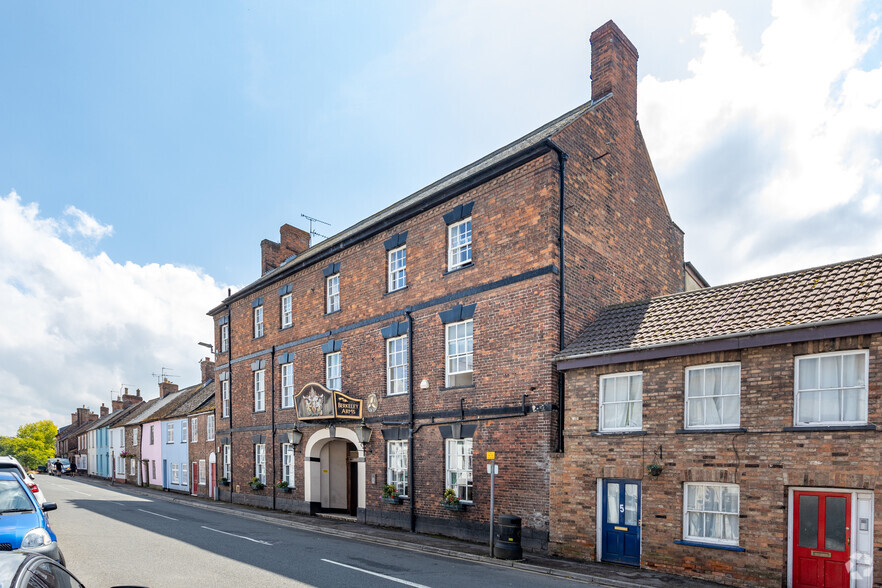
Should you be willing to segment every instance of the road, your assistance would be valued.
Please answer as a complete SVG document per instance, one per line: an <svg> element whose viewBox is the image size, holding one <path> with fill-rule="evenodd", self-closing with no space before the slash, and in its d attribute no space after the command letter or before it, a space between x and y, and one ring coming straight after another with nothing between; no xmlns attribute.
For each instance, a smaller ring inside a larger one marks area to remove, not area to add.
<svg viewBox="0 0 882 588"><path fill-rule="evenodd" d="M160 587L223 586L309 586L322 587L385 586L437 587L454 585L491 587L504 586L537 588L587 585L523 571L335 537L162 500L154 500L127 492L124 485L111 488L89 484L77 479L41 476L37 479L48 501L56 502L59 509L48 514L69 568L88 588L121 585Z"/></svg>

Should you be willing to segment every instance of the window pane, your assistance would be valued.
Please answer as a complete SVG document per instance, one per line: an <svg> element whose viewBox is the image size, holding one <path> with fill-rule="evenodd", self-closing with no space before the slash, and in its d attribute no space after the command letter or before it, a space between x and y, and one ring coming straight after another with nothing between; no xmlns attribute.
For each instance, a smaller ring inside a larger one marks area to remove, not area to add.
<svg viewBox="0 0 882 588"><path fill-rule="evenodd" d="M636 526L638 519L638 506L637 502L638 494L636 484L625 484L625 513L624 521L625 525Z"/></svg>
<svg viewBox="0 0 882 588"><path fill-rule="evenodd" d="M740 396L734 396L732 397L727 397L723 399L722 422L728 425L736 425L740 423Z"/></svg>
<svg viewBox="0 0 882 588"><path fill-rule="evenodd" d="M799 498L799 533L798 546L814 549L818 548L818 496L801 495Z"/></svg>
<svg viewBox="0 0 882 588"><path fill-rule="evenodd" d="M687 388L689 397L697 397L703 395L703 388L704 370L698 369L688 371L688 384Z"/></svg>
<svg viewBox="0 0 882 588"><path fill-rule="evenodd" d="M839 390L825 390L820 393L820 420L825 422L841 420L840 413L840 395Z"/></svg>
<svg viewBox="0 0 882 588"><path fill-rule="evenodd" d="M861 354L851 354L843 357L843 386L864 386L865 362L865 356L862 352Z"/></svg>
<svg viewBox="0 0 882 588"><path fill-rule="evenodd" d="M704 400L696 398L690 400L688 405L689 409L689 425L704 425Z"/></svg>
<svg viewBox="0 0 882 588"><path fill-rule="evenodd" d="M817 369L818 370L818 358L810 358L808 359L799 359L799 390L818 389Z"/></svg>
<svg viewBox="0 0 882 588"><path fill-rule="evenodd" d="M688 528L688 535L695 537L703 537L703 515L700 513L693 513L688 514L687 520Z"/></svg>
<svg viewBox="0 0 882 588"><path fill-rule="evenodd" d="M722 487L722 511L728 513L739 513L739 491L738 487Z"/></svg>
<svg viewBox="0 0 882 588"><path fill-rule="evenodd" d="M740 366L727 366L722 369L722 393L728 395L740 394Z"/></svg>
<svg viewBox="0 0 882 588"><path fill-rule="evenodd" d="M842 497L827 497L825 501L826 510L825 515L825 549L832 551L845 551L846 529L846 498Z"/></svg>
<svg viewBox="0 0 882 588"><path fill-rule="evenodd" d="M798 421L804 423L817 421L819 413L819 392L802 392L799 396L799 408Z"/></svg>
<svg viewBox="0 0 882 588"><path fill-rule="evenodd" d="M721 368L707 368L705 375L705 395L719 396L721 392Z"/></svg>
<svg viewBox="0 0 882 588"><path fill-rule="evenodd" d="M841 381L840 370L841 361L841 356L825 356L820 358L820 388L834 388L839 386Z"/></svg>
<svg viewBox="0 0 882 588"><path fill-rule="evenodd" d="M607 523L612 524L619 524L619 505L620 501L619 497L620 491L619 483L607 483Z"/></svg>
<svg viewBox="0 0 882 588"><path fill-rule="evenodd" d="M630 383L629 400L640 400L642 396L642 375L636 375L630 377Z"/></svg>

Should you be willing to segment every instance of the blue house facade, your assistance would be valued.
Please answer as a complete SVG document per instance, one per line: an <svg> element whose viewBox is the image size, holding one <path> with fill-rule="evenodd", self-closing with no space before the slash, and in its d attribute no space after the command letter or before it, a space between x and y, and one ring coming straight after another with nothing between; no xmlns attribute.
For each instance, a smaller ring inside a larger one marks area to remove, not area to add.
<svg viewBox="0 0 882 588"><path fill-rule="evenodd" d="M160 429L162 438L162 445L161 449L164 477L163 487L171 491L188 492L190 483L189 462L189 434L187 417L181 418L169 418L161 421Z"/></svg>

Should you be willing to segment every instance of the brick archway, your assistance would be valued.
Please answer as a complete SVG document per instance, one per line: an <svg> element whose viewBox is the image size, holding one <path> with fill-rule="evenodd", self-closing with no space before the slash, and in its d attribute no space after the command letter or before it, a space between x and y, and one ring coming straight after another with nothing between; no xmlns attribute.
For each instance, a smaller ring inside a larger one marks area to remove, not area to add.
<svg viewBox="0 0 882 588"><path fill-rule="evenodd" d="M343 440L352 444L357 450L359 459L357 466L357 506L360 510L365 508L366 500L366 489L364 447L359 441L354 431L345 427L336 427L335 437L331 437L329 428L318 430L310 436L304 448L304 501L313 504L321 504L321 470L320 455L322 447L335 440Z"/></svg>

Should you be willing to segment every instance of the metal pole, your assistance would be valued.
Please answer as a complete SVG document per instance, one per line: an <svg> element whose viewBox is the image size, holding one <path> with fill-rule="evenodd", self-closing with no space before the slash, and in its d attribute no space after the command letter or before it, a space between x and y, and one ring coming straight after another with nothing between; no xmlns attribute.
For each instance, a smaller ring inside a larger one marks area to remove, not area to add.
<svg viewBox="0 0 882 588"><path fill-rule="evenodd" d="M491 459L489 467L490 471L490 508L491 512L490 523L490 556L494 558L494 532L495 510L495 459Z"/></svg>

